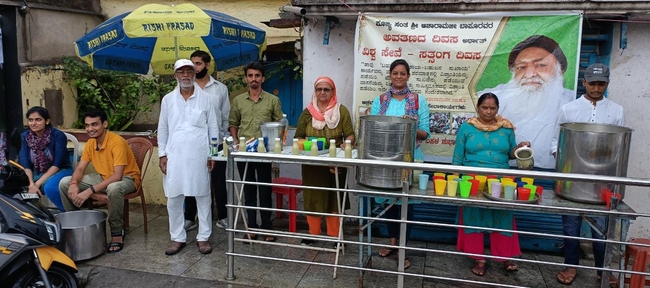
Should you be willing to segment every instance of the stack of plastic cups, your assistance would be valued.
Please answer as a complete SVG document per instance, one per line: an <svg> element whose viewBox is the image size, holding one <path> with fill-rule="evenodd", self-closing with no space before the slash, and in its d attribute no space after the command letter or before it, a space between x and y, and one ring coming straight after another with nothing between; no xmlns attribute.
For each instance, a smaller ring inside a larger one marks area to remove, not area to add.
<svg viewBox="0 0 650 288"><path fill-rule="evenodd" d="M444 179L446 178L446 174L442 172L436 172L432 175L442 177Z"/></svg>

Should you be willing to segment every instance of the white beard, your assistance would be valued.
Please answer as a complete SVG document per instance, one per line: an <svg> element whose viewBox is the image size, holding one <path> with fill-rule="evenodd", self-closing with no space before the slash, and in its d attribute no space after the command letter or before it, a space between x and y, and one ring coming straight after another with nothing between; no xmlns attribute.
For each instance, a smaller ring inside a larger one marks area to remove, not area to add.
<svg viewBox="0 0 650 288"><path fill-rule="evenodd" d="M523 78L518 84L513 77L506 85L511 96L503 106L501 113L504 117L514 122L518 122L519 119L538 120L543 122L554 123L556 119L556 116L562 102L561 98L564 92L562 72L558 68L556 74L545 82L537 77L535 81L542 82L541 87L538 87L519 84L526 81Z"/></svg>

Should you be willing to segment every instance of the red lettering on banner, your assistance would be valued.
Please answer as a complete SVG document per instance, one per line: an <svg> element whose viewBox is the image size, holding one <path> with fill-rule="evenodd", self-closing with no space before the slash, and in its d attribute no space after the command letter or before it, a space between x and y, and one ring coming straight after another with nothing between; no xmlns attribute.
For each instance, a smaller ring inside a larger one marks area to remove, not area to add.
<svg viewBox="0 0 650 288"><path fill-rule="evenodd" d="M389 50L389 48L387 46L386 48L382 50L382 52L381 56L386 57L393 57L398 58L402 56L402 49L400 46L398 49L394 50Z"/></svg>
<svg viewBox="0 0 650 288"><path fill-rule="evenodd" d="M434 62L435 64L436 59L450 59L451 57L451 52L449 51L420 51L419 56L420 59L429 59L429 63L433 64Z"/></svg>
<svg viewBox="0 0 650 288"><path fill-rule="evenodd" d="M453 43L458 43L459 39L458 41L459 36L454 36L446 35L442 36L438 35L434 35L432 38L432 42L435 43L450 43L455 44Z"/></svg>
<svg viewBox="0 0 650 288"><path fill-rule="evenodd" d="M368 56L369 55L372 61L376 60L376 49L374 48L371 49L366 47L364 49L363 47L362 55Z"/></svg>
<svg viewBox="0 0 650 288"><path fill-rule="evenodd" d="M477 60L481 59L481 52L468 52L458 51L456 57L456 59L465 60Z"/></svg>
<svg viewBox="0 0 650 288"><path fill-rule="evenodd" d="M383 40L387 42L407 42L414 43L418 42L422 43L426 42L426 35L421 35L399 34L384 34L383 36Z"/></svg>

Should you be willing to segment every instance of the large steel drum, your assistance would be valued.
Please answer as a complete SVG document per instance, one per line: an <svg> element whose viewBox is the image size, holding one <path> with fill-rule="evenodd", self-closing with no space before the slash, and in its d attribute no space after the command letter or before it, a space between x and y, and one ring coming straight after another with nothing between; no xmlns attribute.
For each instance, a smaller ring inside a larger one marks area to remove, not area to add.
<svg viewBox="0 0 650 288"><path fill-rule="evenodd" d="M632 130L628 128L614 125L587 123L566 123L561 125L559 134L556 167L556 171L564 173L575 173L612 176L627 176L627 170ZM604 183L597 183L570 181L557 181L555 191L558 196L574 201L595 204L603 204L604 202L601 198L602 189L606 188L619 193L624 197L625 187L621 185L616 185Z"/></svg>
<svg viewBox="0 0 650 288"><path fill-rule="evenodd" d="M413 162L413 157L415 145L417 122L412 119L398 117L386 116L366 115L359 118L358 158L363 159L368 159L390 161L394 161ZM411 183L411 170L407 169L396 169L359 166L356 171L356 180L361 184L377 188L392 189L401 188L403 180Z"/></svg>

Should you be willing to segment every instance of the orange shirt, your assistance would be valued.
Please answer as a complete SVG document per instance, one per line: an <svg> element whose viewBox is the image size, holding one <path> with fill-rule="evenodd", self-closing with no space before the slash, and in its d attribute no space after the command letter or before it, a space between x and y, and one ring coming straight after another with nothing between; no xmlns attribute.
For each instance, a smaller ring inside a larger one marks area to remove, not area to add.
<svg viewBox="0 0 650 288"><path fill-rule="evenodd" d="M97 172L104 180L114 174L114 166L125 166L123 176L129 176L134 178L136 190L139 186L141 181L140 176L140 172L134 155L126 140L117 134L112 132L106 131L106 135L100 149L96 151L97 145L96 138L90 138L87 142L84 148L81 159L83 161L90 161Z"/></svg>

